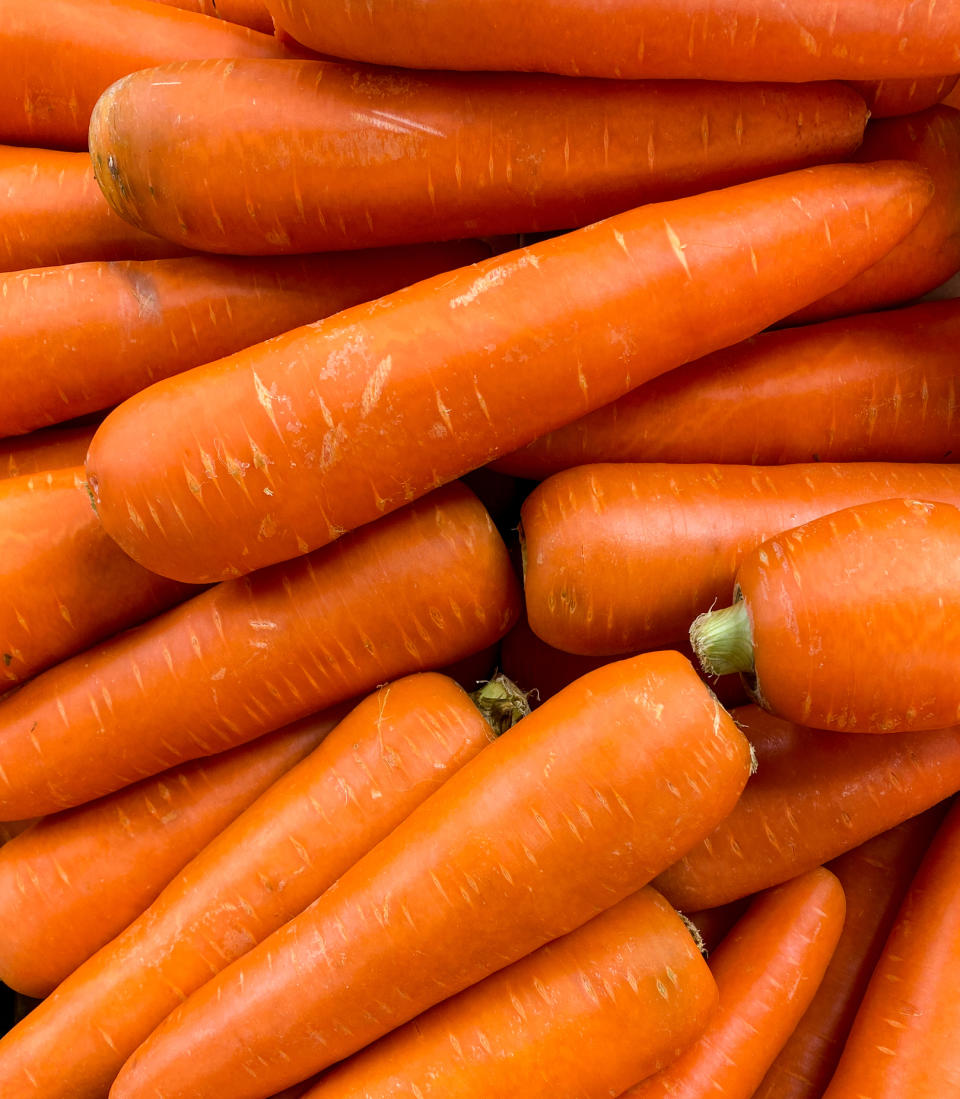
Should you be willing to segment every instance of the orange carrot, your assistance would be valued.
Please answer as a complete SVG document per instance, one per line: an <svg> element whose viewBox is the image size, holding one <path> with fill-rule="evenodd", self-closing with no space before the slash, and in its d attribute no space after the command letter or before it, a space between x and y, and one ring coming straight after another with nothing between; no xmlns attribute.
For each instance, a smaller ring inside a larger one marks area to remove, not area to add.
<svg viewBox="0 0 960 1099"><path fill-rule="evenodd" d="M274 25L273 20L263 0L157 0L157 2L168 4L181 9L219 18L268 34L274 34Z"/></svg>
<svg viewBox="0 0 960 1099"><path fill-rule="evenodd" d="M672 202L651 205L424 282L214 363L157 383L113 411L95 435L88 458L88 474L103 526L129 554L161 574L194 579L230 576L306 552L614 398L650 377L704 352L744 339L824 283L835 283L891 246L921 212L930 186L919 169L877 164L816 167ZM737 233L730 237L730 204L738 208ZM783 277L784 254L791 254L790 278Z"/></svg>
<svg viewBox="0 0 960 1099"><path fill-rule="evenodd" d="M125 1065L113 1086L113 1099L160 1093L167 1099L260 1098L343 1058L428 1008L572 930L642 887L674 851L688 848L710 819L719 820L730 810L750 769L747 743L681 655L664 651L612 664L587 674L534 712L458 772L308 909L197 991L161 1024Z"/></svg>
<svg viewBox="0 0 960 1099"><path fill-rule="evenodd" d="M8 437L0 439L0 480L15 477L73 467L82 465L97 423L81 422L37 431L21 437Z"/></svg>
<svg viewBox="0 0 960 1099"><path fill-rule="evenodd" d="M864 98L871 117L875 119L917 113L947 99L957 82L958 76L954 74L947 76L914 77L868 82L850 82L852 87Z"/></svg>
<svg viewBox="0 0 960 1099"><path fill-rule="evenodd" d="M503 543L479 502L461 485L451 485L330 547L288 565L209 590L133 631L106 642L42 674L0 702L0 817L18 818L55 811L91 799L182 762L221 751L408 672L440 666L485 647L505 633L518 614L519 592Z"/></svg>
<svg viewBox="0 0 960 1099"><path fill-rule="evenodd" d="M625 1092L622 1099L702 1099L710 1095L728 1099L750 1099L768 1068L806 1010L820 984L843 929L845 909L844 891L838 879L829 871L819 867L757 898L710 958L710 967L719 988L719 1009L708 1024L705 1033L665 1069Z"/></svg>
<svg viewBox="0 0 960 1099"><path fill-rule="evenodd" d="M188 861L287 771L314 749L342 714L332 711L307 719L231 751L185 765L78 808L44 818L0 849L0 916L6 928L0 944L0 976L7 985L34 997L43 997L143 911ZM63 1073L68 1047L56 1059L57 1073Z"/></svg>

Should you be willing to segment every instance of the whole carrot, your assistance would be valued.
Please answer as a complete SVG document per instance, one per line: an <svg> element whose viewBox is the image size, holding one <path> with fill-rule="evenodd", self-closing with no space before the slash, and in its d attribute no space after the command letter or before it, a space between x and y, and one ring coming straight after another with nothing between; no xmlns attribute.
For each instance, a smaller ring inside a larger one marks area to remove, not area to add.
<svg viewBox="0 0 960 1099"><path fill-rule="evenodd" d="M151 617L195 594L199 589L162 578L141 567L124 554L102 530L91 508L82 468L73 468L0 480L0 689L16 684L126 628Z"/></svg>
<svg viewBox="0 0 960 1099"><path fill-rule="evenodd" d="M105 529L127 552L159 573L192 579L230 576L306 552L612 399L659 372L757 331L797 300L817 295L816 286L837 282L891 246L918 216L930 191L919 170L890 165L827 165L626 212L586 228L426 281L151 387L114 410L95 435L88 458L89 479ZM737 232L730 236L730 204L738 208ZM789 278L783 275L783 256L792 255Z"/></svg>
<svg viewBox="0 0 960 1099"><path fill-rule="evenodd" d="M5 361L5 401L0 411L0 435L16 434L113 406L157 380L226 355L298 326L450 268L462 266L489 254L489 248L478 241L316 256L255 259L201 256L139 261L88 262L0 275L0 360Z"/></svg>
<svg viewBox="0 0 960 1099"><path fill-rule="evenodd" d="M478 500L462 486L451 485L316 555L207 591L146 624L54 667L0 702L0 817L18 818L55 811L101 795L182 762L221 751L408 672L440 666L485 647L506 632L518 613L519 592L503 543Z"/></svg>
<svg viewBox="0 0 960 1099"><path fill-rule="evenodd" d="M836 948L844 925L845 901L842 885L830 871L819 867L757 898L711 956L710 967L719 989L719 1008L700 1037L666 1068L625 1092L622 1099L705 1099L715 1096L725 1099L749 1099L812 1000Z"/></svg>
<svg viewBox="0 0 960 1099"><path fill-rule="evenodd" d="M692 849L656 879L656 887L677 907L691 912L720 905L780 883L853 849L872 837L928 809L960 789L960 727L921 733L891 734L881 738L806 729L774 717L753 705L732 711L757 754L757 769L732 813L705 842Z"/></svg>
<svg viewBox="0 0 960 1099"><path fill-rule="evenodd" d="M714 603L729 600L737 567L743 556L767 538L817 516L864 501L906 496L960 504L960 468L926 463L813 463L766 467L651 463L583 466L557 474L536 488L523 504L521 518L525 549L525 594L528 619L535 634L558 649L585 654L614 654L667 643Z"/></svg>
<svg viewBox="0 0 960 1099"><path fill-rule="evenodd" d="M582 226L646 202L672 199L816 163L845 159L861 141L867 113L860 95L841 84L790 87L689 82L596 81L535 74L452 74L360 69L347 64L231 60L187 63L132 74L111 86L98 101L91 120L90 149L98 182L111 206L134 225L185 246L215 252L262 254L316 251Z"/></svg>
<svg viewBox="0 0 960 1099"><path fill-rule="evenodd" d="M24 1095L87 1099L105 1095L126 1058L186 996L299 913L495 737L493 731L471 699L447 677L428 673L398 679L360 702L312 754L271 787L191 861L139 918L78 970L0 1044L0 1090L7 1099Z"/></svg>
<svg viewBox="0 0 960 1099"><path fill-rule="evenodd" d="M81 964L140 915L181 868L282 775L312 751L341 715L332 711L300 722L233 750L162 773L97 801L45 818L0 849L0 916L6 929L0 946L0 976L8 986L37 998L44 997ZM56 1059L58 1073L64 1074L65 1058L76 1053L65 1048Z"/></svg>
<svg viewBox="0 0 960 1099"><path fill-rule="evenodd" d="M951 504L899 499L870 502L835 512L792 528L755 548L738 565L732 606L702 613L689 631L693 647L705 671L715 674L740 671L754 701L782 717L814 728L853 732L882 733L938 729L960 722L960 634L960 508Z"/></svg>
<svg viewBox="0 0 960 1099"><path fill-rule="evenodd" d="M259 1098L340 1060L433 1005L577 927L642 887L673 852L689 847L707 824L729 813L750 768L747 742L680 654L665 652L637 657L592 671L539 708L458 772L308 909L196 992L163 1022L125 1065L113 1087L113 1099L160 1093L167 1099L210 1099L228 1094L237 1099ZM194 1036L206 1037L201 1052Z"/></svg>
<svg viewBox="0 0 960 1099"><path fill-rule="evenodd" d="M307 1099L387 1099L418 1095L426 1099L510 1099L521 1094L526 1099L600 1099L621 1094L631 1081L660 1070L701 1034L717 1004L717 986L681 918L654 890L646 887L569 933L440 1004L339 1065L306 1092Z"/></svg>
<svg viewBox="0 0 960 1099"><path fill-rule="evenodd" d="M533 441L526 447L493 463L495 469L537 480L573 466L607 461L701 462L771 464L822 461L949 461L960 455L960 418L956 395L956 348L960 335L960 299L838 319L805 327L770 331L666 373L583 418Z"/></svg>
<svg viewBox="0 0 960 1099"><path fill-rule="evenodd" d="M946 76L911 77L865 82L850 82L852 87L865 99L871 118L884 118L917 113L946 100L956 84L959 77L955 74Z"/></svg>
<svg viewBox="0 0 960 1099"><path fill-rule="evenodd" d="M263 0L158 0L158 2L168 4L181 9L219 18L268 34L274 34L274 25L273 20Z"/></svg>

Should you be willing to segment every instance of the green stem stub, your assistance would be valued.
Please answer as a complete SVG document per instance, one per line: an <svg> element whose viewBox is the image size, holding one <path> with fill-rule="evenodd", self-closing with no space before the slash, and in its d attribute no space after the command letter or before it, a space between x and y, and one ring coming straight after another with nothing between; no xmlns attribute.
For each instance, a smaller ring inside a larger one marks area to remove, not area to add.
<svg viewBox="0 0 960 1099"><path fill-rule="evenodd" d="M498 737L511 728L523 717L529 714L531 710L526 694L506 676L498 672L492 678L470 694L471 698Z"/></svg>
<svg viewBox="0 0 960 1099"><path fill-rule="evenodd" d="M727 607L703 613L696 618L690 628L690 642L704 672L712 677L736 672L751 675L755 672L753 642L749 619L745 603L741 599Z"/></svg>

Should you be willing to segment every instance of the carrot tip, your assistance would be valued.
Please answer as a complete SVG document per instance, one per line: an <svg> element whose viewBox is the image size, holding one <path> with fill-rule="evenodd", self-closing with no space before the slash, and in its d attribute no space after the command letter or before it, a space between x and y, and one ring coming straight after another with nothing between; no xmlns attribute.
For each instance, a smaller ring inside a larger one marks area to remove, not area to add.
<svg viewBox="0 0 960 1099"><path fill-rule="evenodd" d="M705 612L696 618L690 628L690 639L691 645L705 673L712 677L736 672L750 674L754 673L754 659L752 635L745 603L741 598L728 607Z"/></svg>
<svg viewBox="0 0 960 1099"><path fill-rule="evenodd" d="M532 711L528 700L530 692L525 692L505 675L499 672L469 695L491 728L495 737L499 737Z"/></svg>

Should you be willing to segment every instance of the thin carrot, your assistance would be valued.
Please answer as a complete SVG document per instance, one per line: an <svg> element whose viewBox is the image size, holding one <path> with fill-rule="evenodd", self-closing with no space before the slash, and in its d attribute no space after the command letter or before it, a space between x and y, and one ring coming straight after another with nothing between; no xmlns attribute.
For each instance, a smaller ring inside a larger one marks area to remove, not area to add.
<svg viewBox="0 0 960 1099"><path fill-rule="evenodd" d="M877 164L816 167L672 202L651 205L424 282L201 368L159 382L113 411L93 438L88 459L89 480L104 527L128 553L159 573L192 579L231 576L305 552L614 398L657 373L755 332L787 309L887 250L920 214L930 187L919 169ZM730 204L738 208L736 235L730 236ZM791 254L790 278L783 277L784 254Z"/></svg>
<svg viewBox="0 0 960 1099"><path fill-rule="evenodd" d="M70 977L12 1033L0 1043L0 1091L7 1099L38 1094L86 1099L104 1095L127 1057L186 996L303 910L454 773L495 739L493 731L469 697L447 677L426 673L398 680L362 700L309 757L278 781L198 854L133 924Z"/></svg>
<svg viewBox="0 0 960 1099"><path fill-rule="evenodd" d="M494 469L537 480L576 465L611 461L706 462L772 464L819 461L947 461L960 454L960 418L956 390L956 349L960 336L960 299L838 319L805 327L770 331L671 371L635 389L618 400L493 463Z"/></svg>
<svg viewBox="0 0 960 1099"><path fill-rule="evenodd" d="M829 871L819 867L757 898L712 955L709 965L719 988L719 1009L708 1024L705 1033L665 1069L625 1092L622 1099L708 1099L751 1099L768 1068L806 1010L820 984L843 929L845 909L844 891L838 879Z"/></svg>
<svg viewBox="0 0 960 1099"><path fill-rule="evenodd" d="M102 530L90 505L82 468L72 468L0 480L0 689L15 685L125 628L137 624L185 600L200 589L161 578L130 560Z"/></svg>
<svg viewBox="0 0 960 1099"><path fill-rule="evenodd" d="M850 507L802 524L759 545L738 566L732 606L703 613L691 626L691 642L704 669L713 674L740 671L754 701L782 717L818 729L870 733L941 729L960 722L960 685L957 662L960 620L960 509L954 504L892 498Z"/></svg>
<svg viewBox="0 0 960 1099"><path fill-rule="evenodd" d="M815 517L859 502L901 495L960 504L960 467L922 463L815 463L765 467L651 463L584 466L557 474L536 488L525 501L521 514L525 548L525 596L529 623L538 636L558 649L586 654L615 654L666 643L688 628L693 617L719 601L728 602L739 560L768 537Z"/></svg>
<svg viewBox="0 0 960 1099"><path fill-rule="evenodd" d="M351 253L262 260L202 256L138 261L88 262L0 275L0 361L5 362L5 399L0 412L0 435L18 434L112 406L157 380L215 359L421 279L489 255L487 246L476 241Z"/></svg>
<svg viewBox="0 0 960 1099"><path fill-rule="evenodd" d="M852 87L865 99L871 118L884 118L917 113L946 100L955 86L959 77L955 74L946 76L913 77L867 82L850 82Z"/></svg>
<svg viewBox="0 0 960 1099"><path fill-rule="evenodd" d="M254 1099L325 1068L437 1003L575 928L643 886L672 853L690 847L710 819L721 820L737 798L750 766L747 743L681 655L665 651L611 664L586 675L538 709L459 771L306 911L197 991L172 1013L127 1062L113 1086L113 1099L160 1093L167 1099ZM198 1033L205 1034L202 1052L195 1046Z"/></svg>
<svg viewBox="0 0 960 1099"><path fill-rule="evenodd" d="M9 986L38 999L45 996L82 963L141 914L174 876L201 850L283 774L310 753L336 723L342 712L329 710L222 754L187 764L80 807L44 818L0 849L0 916L6 929L0 944L0 978ZM65 1074L65 1059L77 1051L65 1047L55 1059L57 1073Z"/></svg>
<svg viewBox="0 0 960 1099"><path fill-rule="evenodd" d="M142 626L52 668L0 702L0 817L18 818L55 811L104 794L189 759L214 754L408 672L441 666L486 646L504 634L518 614L519 592L503 543L479 502L461 485L451 485L335 545L293 563L209 590Z"/></svg>
<svg viewBox="0 0 960 1099"><path fill-rule="evenodd" d="M757 769L729 818L708 838L658 877L656 887L677 907L691 912L720 905L777 884L841 855L883 831L926 810L960 789L960 727L921 733L893 734L883 737L824 732L803 728L774 717L752 705L732 711L757 754Z"/></svg>
<svg viewBox="0 0 960 1099"><path fill-rule="evenodd" d="M10 478L68 468L82 465L97 423L82 422L37 431L21 437L7 437L0 439L0 480Z"/></svg>
<svg viewBox="0 0 960 1099"><path fill-rule="evenodd" d="M134 225L190 248L240 254L307 252L582 226L646 202L672 199L797 168L847 158L861 141L867 113L861 97L844 84L789 86L587 80L535 74L461 74L359 69L346 63L232 61L191 62L132 74L108 89L95 106L90 128L90 149L98 182L111 206ZM244 113L238 105L254 101L257 109Z"/></svg>
<svg viewBox="0 0 960 1099"><path fill-rule="evenodd" d="M197 12L201 14L222 19L268 34L274 34L274 25L273 20L263 0L157 0L157 2L168 4L184 10Z"/></svg>

